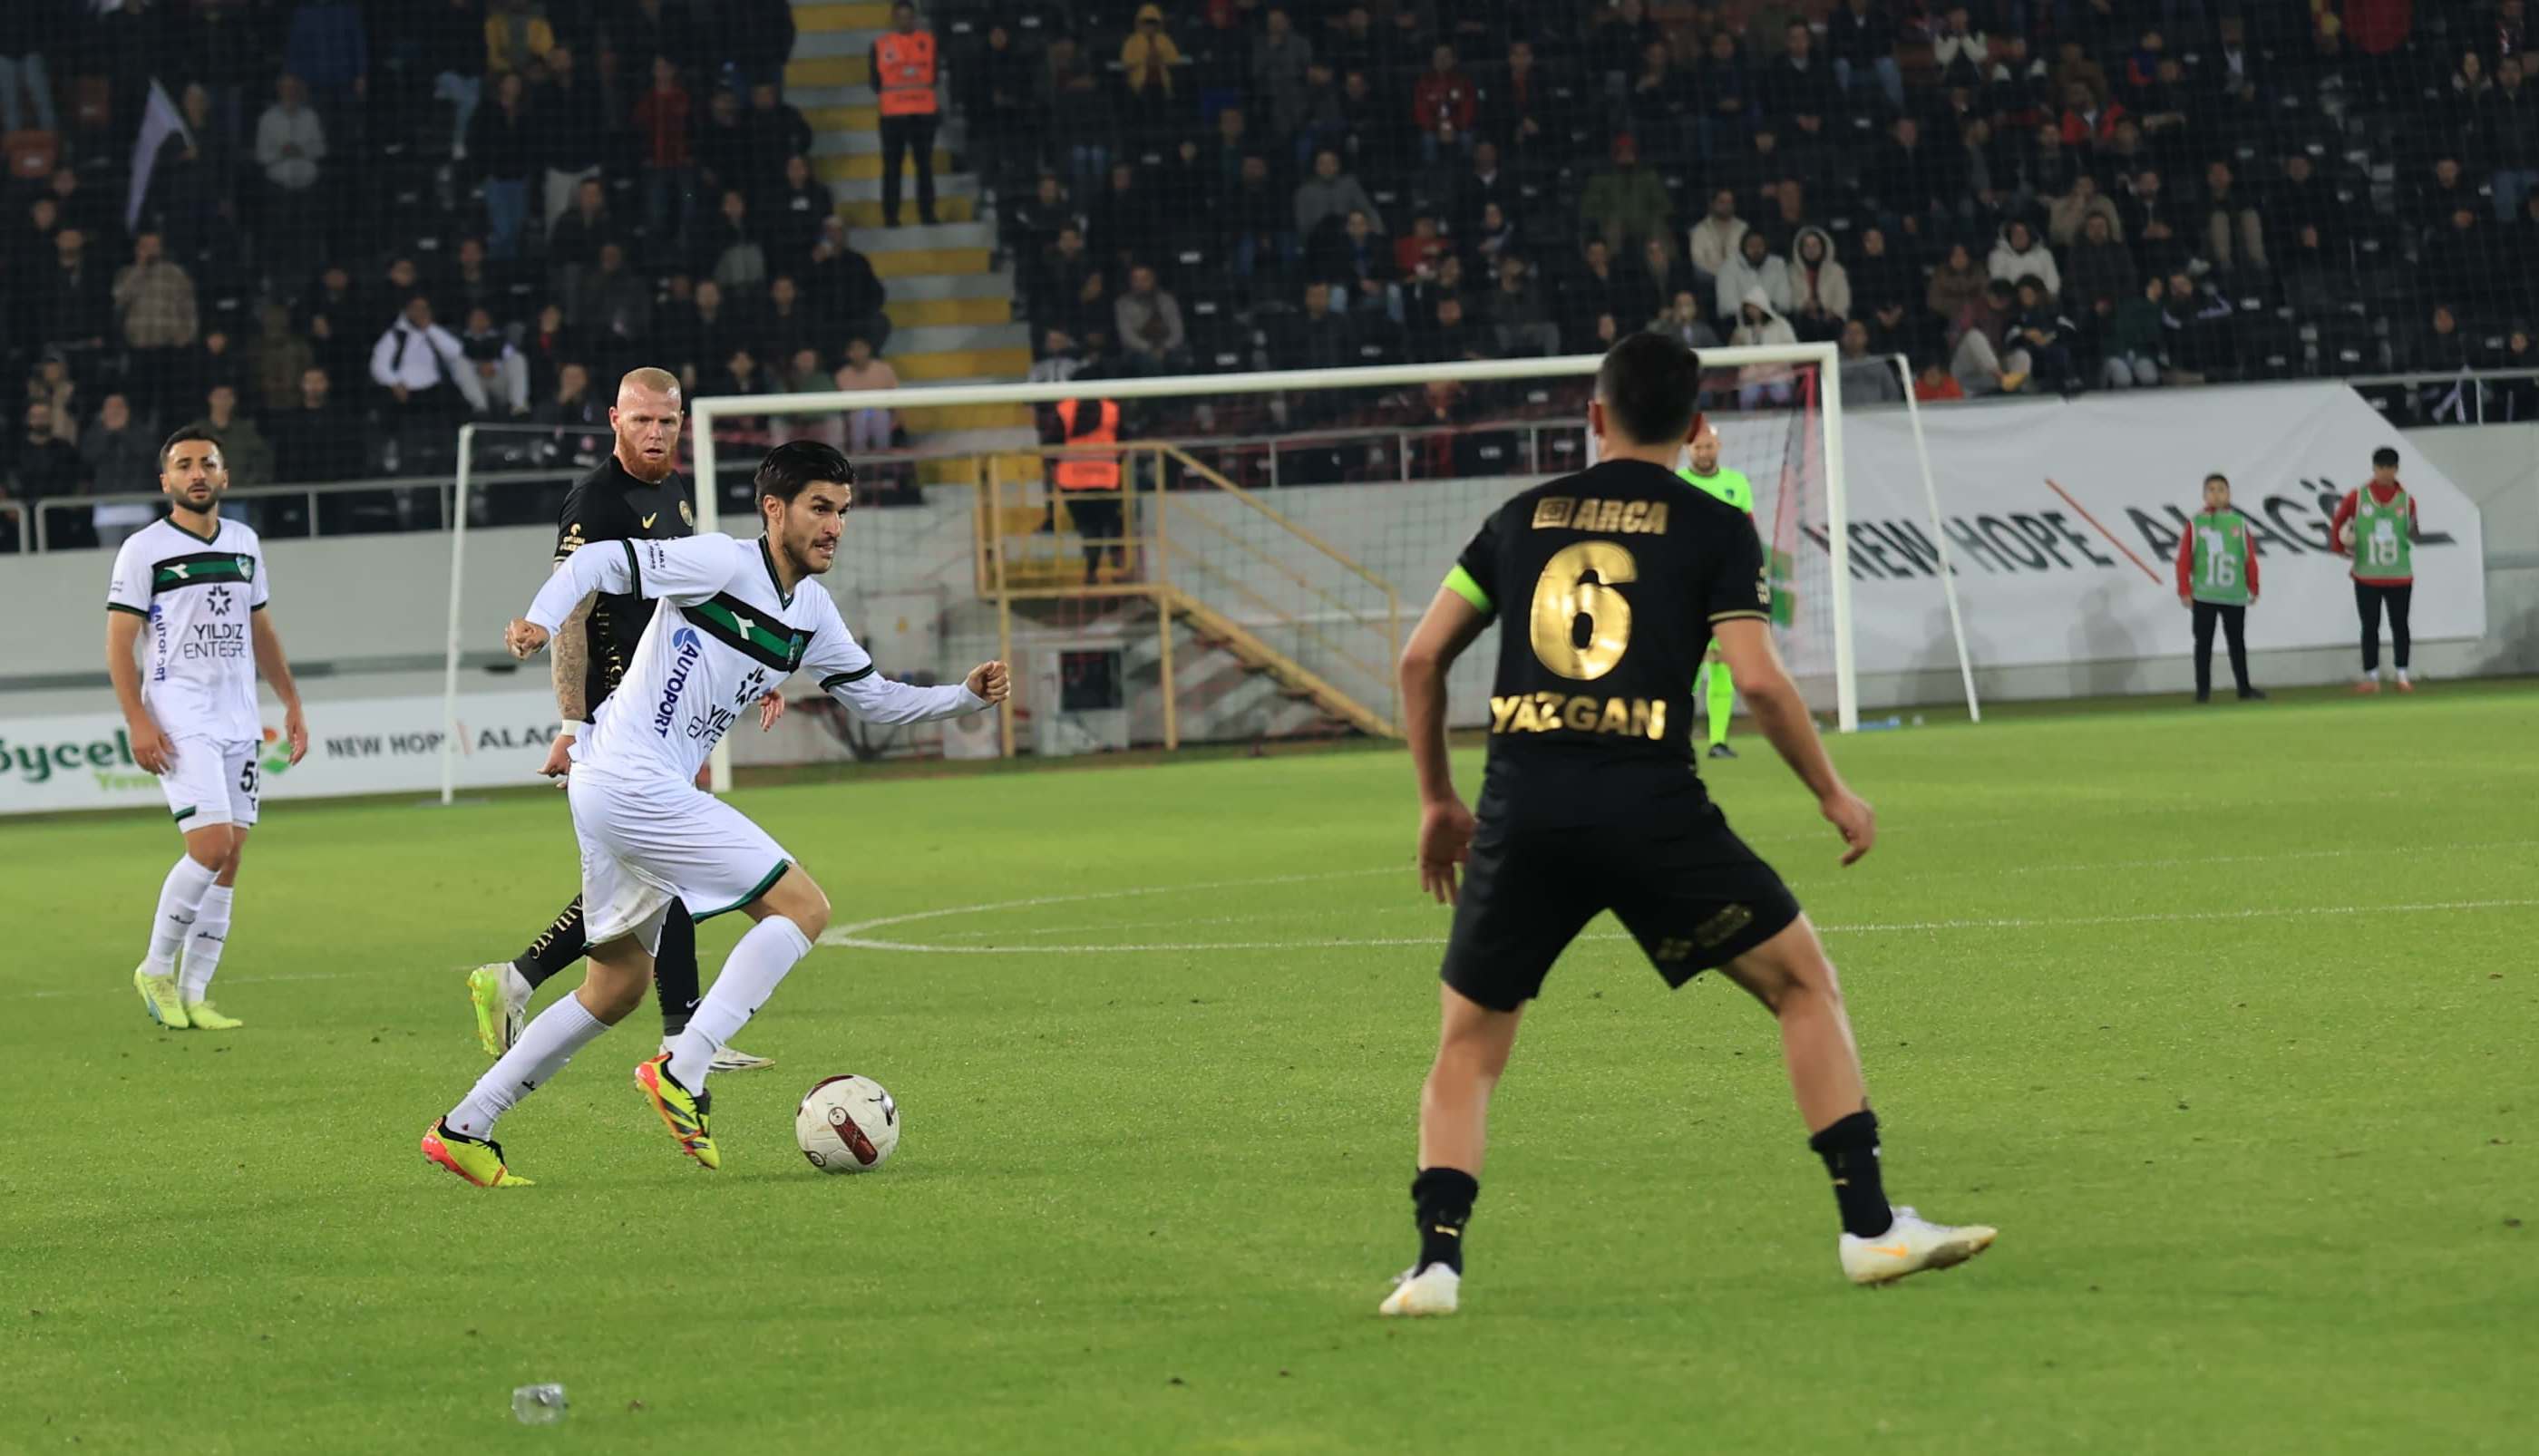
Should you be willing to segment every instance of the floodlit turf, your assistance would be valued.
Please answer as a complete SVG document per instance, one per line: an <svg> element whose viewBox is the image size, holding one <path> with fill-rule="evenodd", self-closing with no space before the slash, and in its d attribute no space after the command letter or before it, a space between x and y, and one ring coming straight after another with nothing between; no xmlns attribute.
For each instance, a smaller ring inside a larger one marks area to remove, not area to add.
<svg viewBox="0 0 2539 1456"><path fill-rule="evenodd" d="M1501 1094L1461 1318L1407 1327L1372 1312L1412 1246L1405 1196L1444 917L1413 897L1407 762L1386 751L760 789L738 799L817 872L851 935L911 949L821 948L742 1039L781 1069L716 1080L721 1173L689 1165L629 1084L657 1025L648 1006L501 1128L529 1191L481 1193L425 1164L416 1137L481 1071L458 970L515 949L573 889L574 851L561 800L533 794L463 809L277 805L252 845L218 999L249 1026L226 1036L159 1031L127 984L174 833L126 817L10 827L0 1197L0 1450L214 1451L2278 1452L2523 1451L2539 1410L2539 824L2538 691L2445 686L2417 698L2167 708L1867 735L1836 747L1887 835L1855 871L1767 752L1706 767L1732 817L1797 883L1844 969L1899 1201L2004 1231L1974 1266L1872 1293L1837 1279L1832 1203L1787 1098L1770 1022L1714 977L1670 997L1605 923L1557 970ZM877 1176L822 1177L791 1147L792 1103L819 1075L876 1076L905 1109L907 1141ZM570 1390L562 1426L515 1427L509 1390L551 1379ZM706 928L710 966L739 931L735 916Z"/></svg>

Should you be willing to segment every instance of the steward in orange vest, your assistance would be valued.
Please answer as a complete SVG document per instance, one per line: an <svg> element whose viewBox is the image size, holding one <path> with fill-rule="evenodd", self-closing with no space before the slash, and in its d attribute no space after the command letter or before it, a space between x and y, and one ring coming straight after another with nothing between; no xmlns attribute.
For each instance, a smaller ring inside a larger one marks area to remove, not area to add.
<svg viewBox="0 0 2539 1456"><path fill-rule="evenodd" d="M1072 450L1059 458L1053 474L1055 486L1066 497L1069 517L1084 543L1087 585L1097 582L1101 557L1107 547L1115 567L1125 567L1123 469L1118 451L1085 451L1084 446L1114 445L1119 441L1120 406L1113 400L1085 398L1061 401L1055 409L1061 426L1061 442Z"/></svg>
<svg viewBox="0 0 2539 1456"><path fill-rule="evenodd" d="M930 226L936 223L933 160L934 140L938 122L936 36L918 29L914 4L902 0L892 8L893 29L875 41L870 52L870 81L878 94L883 154L882 209L885 226L898 227L903 160L913 151L917 169L917 195L920 223Z"/></svg>

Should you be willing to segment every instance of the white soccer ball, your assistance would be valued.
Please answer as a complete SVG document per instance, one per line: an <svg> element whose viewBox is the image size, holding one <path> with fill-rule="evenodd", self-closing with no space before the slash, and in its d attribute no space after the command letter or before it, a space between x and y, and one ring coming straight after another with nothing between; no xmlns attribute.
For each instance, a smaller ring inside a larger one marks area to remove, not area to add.
<svg viewBox="0 0 2539 1456"><path fill-rule="evenodd" d="M830 1077L814 1085L804 1095L796 1114L797 1145L812 1165L827 1173L856 1173L877 1169L894 1152L901 1135L899 1112L893 1097L877 1082L859 1075Z"/></svg>

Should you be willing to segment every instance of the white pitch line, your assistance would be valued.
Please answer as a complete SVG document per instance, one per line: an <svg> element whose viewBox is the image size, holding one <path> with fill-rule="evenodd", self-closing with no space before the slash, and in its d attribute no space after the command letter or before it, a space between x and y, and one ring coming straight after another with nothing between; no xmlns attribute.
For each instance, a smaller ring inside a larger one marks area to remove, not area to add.
<svg viewBox="0 0 2539 1456"><path fill-rule="evenodd" d="M2264 854L2246 854L2054 863L1999 868L1959 868L1879 876L1879 884L1892 884L2000 876L2203 866L2280 860L2302 860L2392 855L2422 855L2539 845L2539 838L2499 841L2469 841L2399 847L2380 845ZM974 941L995 937L1041 937L1083 932L1310 920L1428 912L1438 908L1421 896L1412 903L1378 907L1313 906L1277 912L1216 916L1188 916L1148 920L1088 922L947 932L947 942ZM1827 883L1813 876L1787 876L1793 886ZM1399 870L1407 883L1414 877L1407 864ZM849 930L874 928L879 922L868 922ZM1370 876L1387 872L1369 869L1360 873ZM984 905L961 913L985 912Z"/></svg>
<svg viewBox="0 0 2539 1456"><path fill-rule="evenodd" d="M2033 929L2388 913L2432 913L2539 906L2539 897L2395 904L2269 908L2249 908L2226 911L2061 917L2014 917L1819 925L1819 931L1828 935ZM857 935L834 940L835 930L821 943L861 950L943 955L1081 955L1245 951L1307 951L1365 948L1443 946L1444 936L1311 939L1259 941L993 946L923 944L868 939ZM1625 934L1610 932L1578 937L1590 941L1628 940Z"/></svg>

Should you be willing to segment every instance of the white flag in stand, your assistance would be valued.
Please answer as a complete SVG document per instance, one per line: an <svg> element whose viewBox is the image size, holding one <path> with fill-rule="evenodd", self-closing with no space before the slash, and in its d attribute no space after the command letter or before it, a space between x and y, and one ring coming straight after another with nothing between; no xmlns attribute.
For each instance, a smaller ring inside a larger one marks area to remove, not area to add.
<svg viewBox="0 0 2539 1456"><path fill-rule="evenodd" d="M131 163L126 214L127 232L137 229L158 156L171 136L182 139L189 148L194 142L181 114L162 85L154 77Z"/></svg>

